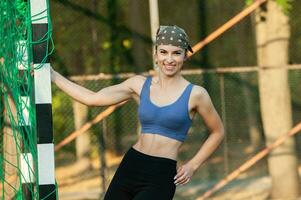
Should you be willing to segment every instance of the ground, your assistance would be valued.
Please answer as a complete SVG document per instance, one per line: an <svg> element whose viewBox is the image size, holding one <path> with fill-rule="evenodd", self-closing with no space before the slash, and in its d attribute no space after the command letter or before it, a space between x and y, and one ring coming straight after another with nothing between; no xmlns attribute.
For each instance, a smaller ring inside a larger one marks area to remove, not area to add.
<svg viewBox="0 0 301 200"><path fill-rule="evenodd" d="M69 164L65 164L56 168L56 175L58 186L60 200L91 200L102 199L100 195L102 192L102 186L100 176L99 162L95 159L90 166L85 162L80 162ZM209 199L216 200L264 200L268 199L271 182L270 178L266 176L253 177L246 173L245 174L241 174L239 178L229 184ZM192 180L190 183L184 186L178 186L175 195L174 200L185 200L196 199L196 197L200 195L214 183L204 182L197 180ZM113 168L109 174L106 174L109 180L114 171L114 165L116 167L120 161L121 157L114 156L114 158L110 157L108 165Z"/></svg>

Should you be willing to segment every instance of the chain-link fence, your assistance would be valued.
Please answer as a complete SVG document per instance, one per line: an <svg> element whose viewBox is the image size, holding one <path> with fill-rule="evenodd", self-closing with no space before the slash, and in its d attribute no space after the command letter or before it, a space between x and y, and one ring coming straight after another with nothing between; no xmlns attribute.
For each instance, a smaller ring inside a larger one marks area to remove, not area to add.
<svg viewBox="0 0 301 200"><path fill-rule="evenodd" d="M52 57L52 66L65 75L84 74L134 72L138 73L152 69L152 43L150 39L150 18L148 2L139 0L117 1L99 1L93 0L88 2L83 0L65 1L54 0L52 4L52 12L56 50ZM265 140L262 127L259 102L258 79L257 71L252 71L245 72L218 73L214 72L197 72L185 74L185 78L195 84L204 86L208 91L216 108L223 119L226 129L226 137L220 147L208 161L194 176L190 183L186 186L177 188L175 199L192 199L207 189L218 180L233 170L265 146ZM189 36L192 46L203 39L246 7L246 1L231 0L227 1L218 1L190 0L189 2L178 0L158 1L160 24L165 25L175 24L185 29ZM106 152L106 165L105 182L108 184L124 152L136 141L140 131L139 122L137 116L137 105L132 99L89 130L91 145L90 157L94 160L99 160L100 152ZM191 69L214 69L221 66L251 66L257 64L256 56L255 27L254 14L251 14L204 48L185 63ZM53 91L53 111L55 135L55 143L59 142L75 129L72 100L54 86ZM179 153L179 164L184 163L194 155L208 136L207 130L200 118L196 116L188 136ZM292 8L289 12L290 22L290 41L289 64L301 63L300 44L300 14L301 4L297 1L291 1ZM289 70L289 76L294 124L301 120L301 95L300 86L301 70ZM118 83L124 80L118 74L109 79L102 78L79 81L79 83L95 91L110 85ZM240 177L241 185L246 180L267 175L266 159L263 159ZM75 143L72 142L56 153L58 167L63 161L70 160L76 161ZM107 108L89 108L88 121L92 119ZM99 181L103 172L99 171L97 176ZM297 142L297 149L299 154L301 147ZM100 192L101 183L95 189ZM94 169L101 169L99 163ZM84 186L78 186L82 192ZM297 134L297 141L301 139Z"/></svg>
<svg viewBox="0 0 301 200"><path fill-rule="evenodd" d="M207 89L218 112L223 119L226 130L226 136L222 144L216 152L210 158L205 165L200 168L187 186L177 189L176 195L176 199L188 199L198 196L207 189L214 183L228 174L238 167L265 146L265 142L261 120L260 112L257 71L241 72L227 72L223 73L211 72L200 73L191 71L187 73L183 71L185 78L194 84L203 86ZM92 143L92 151L90 155L94 158L98 159L99 145L103 145L99 141L99 136L104 135L104 152L114 152L118 155L122 155L137 139L139 132L139 122L137 116L137 104L133 101L129 101L95 126L90 131L90 136ZM54 87L53 97L54 96L54 126L56 143L66 136L74 129L74 123L72 105L70 98L65 95ZM200 117L196 117L190 130L186 140L180 149L178 163L181 164L189 160L198 150L209 134ZM301 88L299 87L301 78L301 70L289 70L289 81L291 88L291 98L294 124L301 121L301 102L300 100ZM125 80L116 78L104 80L99 79L82 81L81 84L92 90L96 91L109 85L117 83ZM267 170L266 159L263 159L243 174L249 179L267 175ZM118 165L118 161L115 165L107 165L105 180L107 185ZM58 156L69 151L73 155L75 161L74 144L71 143L58 152ZM89 120L93 119L97 114L106 108L89 108ZM301 146L297 145L298 154L301 152ZM301 138L297 135L296 138L298 142ZM107 164L110 158L107 158Z"/></svg>
<svg viewBox="0 0 301 200"><path fill-rule="evenodd" d="M56 50L52 56L52 65L66 74L95 74L101 72L110 73L133 72L143 72L152 68L152 47L150 25L150 18L148 2L139 0L115 1L111 6L110 1L94 1L75 0L64 4L62 1L54 0L52 3L53 29ZM226 1L214 0L210 1L198 0L183 1L179 0L158 1L160 24L164 25L175 24L184 28L190 37L191 45L196 44L240 12L246 7L246 1L230 0ZM257 64L256 59L255 24L254 13L245 18L218 38L202 49L199 53L187 61L190 68L211 68L223 66L251 66ZM300 37L300 13L301 5L298 0L291 1L292 8L289 12L290 22L290 47L289 62L293 64L301 62ZM115 18L111 20L108 16L111 9L115 11ZM117 32L112 33L111 26ZM112 34L114 34L114 40L110 39ZM115 45L116 49L111 48Z"/></svg>

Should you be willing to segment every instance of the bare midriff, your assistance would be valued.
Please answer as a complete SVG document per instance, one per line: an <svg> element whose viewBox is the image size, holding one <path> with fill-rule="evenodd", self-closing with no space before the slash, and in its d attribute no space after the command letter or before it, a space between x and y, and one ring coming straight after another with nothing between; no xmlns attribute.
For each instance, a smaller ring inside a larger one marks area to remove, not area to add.
<svg viewBox="0 0 301 200"><path fill-rule="evenodd" d="M179 147L181 146L182 142L163 136L157 134L143 133L141 133L138 140L133 146L134 149L148 155L167 158L174 160L177 160L177 156Z"/></svg>

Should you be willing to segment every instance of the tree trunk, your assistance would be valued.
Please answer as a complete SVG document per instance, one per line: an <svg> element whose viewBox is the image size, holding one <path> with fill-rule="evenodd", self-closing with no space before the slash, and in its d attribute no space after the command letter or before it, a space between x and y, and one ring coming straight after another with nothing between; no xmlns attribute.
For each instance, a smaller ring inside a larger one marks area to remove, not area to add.
<svg viewBox="0 0 301 200"><path fill-rule="evenodd" d="M99 35L97 29L97 25L98 25L96 20L91 20L91 25L90 23L91 28L91 32L92 46L92 53L94 61L93 64L93 68L97 68L97 72L99 72L101 70L100 67L100 56L101 54L99 52ZM93 12L98 14L98 2L97 0L93 0L91 1L92 5L92 8ZM90 71L95 73L95 69L89 69L91 70L85 73L90 73Z"/></svg>
<svg viewBox="0 0 301 200"><path fill-rule="evenodd" d="M83 168L87 168L90 167L90 161L89 157L90 149L90 137L88 132L87 132L77 137L75 142L76 144L76 150L77 162L82 164ZM74 120L75 124L75 129L77 130L81 127L87 122L88 110L87 106L75 101L73 101Z"/></svg>
<svg viewBox="0 0 301 200"><path fill-rule="evenodd" d="M0 154L1 157L0 162L2 162L4 161L2 160L4 151L3 149L4 133L3 135L4 127L4 101L2 89L3 88L0 88ZM0 179L1 177L0 181L1 183L1 180L4 175L2 175L3 171L0 171ZM2 81L0 77L0 87L1 87L1 82ZM0 168L2 168L2 164L0 163Z"/></svg>
<svg viewBox="0 0 301 200"><path fill-rule="evenodd" d="M151 31L151 36L153 44L154 44L155 42L156 38L156 34L157 30L158 29L160 25L159 18L159 13L158 0L149 0L150 19ZM153 59L153 69L156 70L156 64L154 58ZM152 52L154 56L155 53L155 49L154 45L153 45Z"/></svg>
<svg viewBox="0 0 301 200"><path fill-rule="evenodd" d="M3 166L4 176L4 180L8 181L9 182L4 182L5 198L3 199L12 199L16 195L16 191L15 190L20 187L20 184L18 179L10 179L14 176L18 177L17 176L19 172L18 171L18 160L19 154L17 151L17 147L16 145L20 146L20 142L18 139L18 134L15 132L13 132L13 123L9 120L13 119L16 121L17 118L16 115L17 114L15 104L11 96L8 96L8 102L4 107L4 122L5 126L3 130L3 159L4 161ZM12 116L9 116L8 112L12 112ZM9 108L6 107L9 106Z"/></svg>
<svg viewBox="0 0 301 200"><path fill-rule="evenodd" d="M132 37L132 54L134 61L134 66L135 64L137 71L135 72L140 72L144 71L145 67L145 62L146 58L144 53L145 49L145 47L143 43L144 42L140 40L139 41L137 36L133 34ZM139 0L130 0L130 11L131 9L130 16L130 28L134 31L141 33L143 30L145 26L145 21L140 17L136 17L141 15L141 1Z"/></svg>
<svg viewBox="0 0 301 200"><path fill-rule="evenodd" d="M288 74L285 67L288 63L288 42L290 35L290 31L288 22L288 18L274 1L269 1L266 5L256 12L257 55L258 63L261 68L259 72L259 87L261 112L266 140L267 145L271 144L275 139L288 132L292 126L292 115L291 108L290 89L288 83ZM288 199L292 200L297 198L299 194L299 185L297 167L297 163L294 138L290 138L281 146L271 152L268 158L268 166L272 181L271 199ZM267 69L262 68L267 66Z"/></svg>
<svg viewBox="0 0 301 200"><path fill-rule="evenodd" d="M80 170L83 169L90 167L89 153L90 151L90 141L89 134L85 133L80 136L76 138L75 143L77 162L80 166ZM87 107L83 105L78 102L73 101L74 123L76 131L77 130L85 123L87 122L87 115L88 111ZM75 50L74 55L72 62L73 65L72 72L74 74L80 75L85 73L83 53L84 52L83 47L82 47Z"/></svg>
<svg viewBox="0 0 301 200"><path fill-rule="evenodd" d="M110 28L109 32L110 36L110 42L111 44L109 60L110 66L110 73L115 74L120 72L120 67L118 64L118 60L120 57L120 52L118 49L118 40L119 34L115 28L114 28L117 23L117 20L118 4L117 0L107 0L106 3L107 4L108 18L110 22ZM121 138L122 130L122 118L120 109L116 109L112 115L113 119L113 132L108 136L108 140L113 143L113 147L108 147L108 149L113 150L114 153L118 154L122 154L122 145L121 141L122 137ZM117 79L112 79L112 85L114 85L118 83Z"/></svg>

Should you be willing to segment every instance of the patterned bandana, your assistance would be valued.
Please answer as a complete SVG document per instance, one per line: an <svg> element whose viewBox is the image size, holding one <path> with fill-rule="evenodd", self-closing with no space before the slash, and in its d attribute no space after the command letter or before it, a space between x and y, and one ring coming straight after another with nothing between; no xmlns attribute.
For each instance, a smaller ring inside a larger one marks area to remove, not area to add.
<svg viewBox="0 0 301 200"><path fill-rule="evenodd" d="M183 49L188 50L192 53L194 52L189 44L189 39L187 35L183 29L175 25L172 26L160 26L157 32L155 44L156 46L159 45L163 44L164 45L170 45L179 47Z"/></svg>

